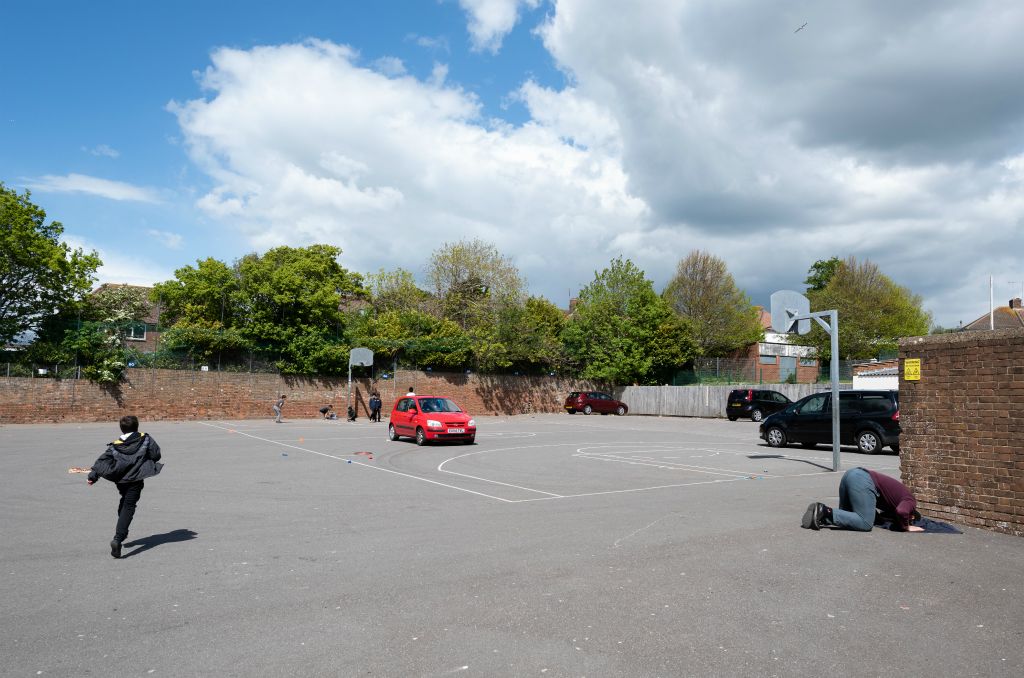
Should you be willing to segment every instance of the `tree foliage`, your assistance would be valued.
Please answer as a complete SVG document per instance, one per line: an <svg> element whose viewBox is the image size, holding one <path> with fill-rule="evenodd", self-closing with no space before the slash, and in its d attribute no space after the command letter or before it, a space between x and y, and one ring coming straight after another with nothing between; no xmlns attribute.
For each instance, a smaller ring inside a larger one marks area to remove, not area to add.
<svg viewBox="0 0 1024 678"><path fill-rule="evenodd" d="M700 353L688 322L675 316L642 271L630 261L617 258L580 292L578 303L562 334L566 352L583 377L614 384L655 383L665 370L678 368Z"/></svg>
<svg viewBox="0 0 1024 678"><path fill-rule="evenodd" d="M817 260L811 267L808 272L808 276L804 281L807 293L823 290L832 279L843 262L837 257L834 256L827 260Z"/></svg>
<svg viewBox="0 0 1024 678"><path fill-rule="evenodd" d="M894 282L880 271L876 264L866 260L860 263L852 256L839 262L827 284L819 290L810 290L808 294L812 311L838 310L840 358L845 359L875 358L879 353L897 350L900 337L926 335L931 323L931 315L923 310L921 297ZM828 335L816 324L802 342L815 347L823 359L830 359L830 341Z"/></svg>
<svg viewBox="0 0 1024 678"><path fill-rule="evenodd" d="M678 263L676 273L663 292L663 298L680 317L689 321L696 341L704 356L719 356L760 341L764 335L757 308L753 306L745 293L738 289L723 260L707 252L694 250Z"/></svg>
<svg viewBox="0 0 1024 678"><path fill-rule="evenodd" d="M491 244L475 239L446 244L432 253L427 270L427 278L441 317L455 321L465 329L495 326L502 310L510 306L520 306L525 300L525 284L516 267Z"/></svg>
<svg viewBox="0 0 1024 678"><path fill-rule="evenodd" d="M37 329L44 319L77 301L91 288L95 272L102 262L95 252L86 253L80 248L73 249L61 240L63 226L57 221L46 223L46 211L31 202L29 192L20 195L0 184L0 342L7 343L20 334Z"/></svg>
<svg viewBox="0 0 1024 678"><path fill-rule="evenodd" d="M170 347L188 347L195 357L208 358L213 352L257 350L277 356L278 369L286 373L340 374L346 371L349 346L345 338L346 316L342 309L345 303L367 297L361 276L342 267L337 260L342 250L328 245L312 245L304 248L279 247L262 254L248 254L231 265L209 258L177 270L173 280L156 285L151 296L164 307L167 320L173 324L166 336Z"/></svg>

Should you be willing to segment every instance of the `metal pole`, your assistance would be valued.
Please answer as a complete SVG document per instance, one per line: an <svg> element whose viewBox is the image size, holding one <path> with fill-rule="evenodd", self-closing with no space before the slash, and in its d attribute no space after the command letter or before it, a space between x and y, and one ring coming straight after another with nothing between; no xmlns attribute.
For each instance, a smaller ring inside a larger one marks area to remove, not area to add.
<svg viewBox="0 0 1024 678"><path fill-rule="evenodd" d="M831 310L829 314L831 329L830 333L831 347L830 374L831 381L832 407L833 466L832 470L836 472L840 470L840 410L839 387L839 339L838 314L837 310Z"/></svg>

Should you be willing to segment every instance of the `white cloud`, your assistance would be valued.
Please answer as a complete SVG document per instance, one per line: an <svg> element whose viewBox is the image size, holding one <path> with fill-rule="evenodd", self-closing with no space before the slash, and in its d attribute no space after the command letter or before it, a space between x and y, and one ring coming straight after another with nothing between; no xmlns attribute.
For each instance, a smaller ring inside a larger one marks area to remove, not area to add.
<svg viewBox="0 0 1024 678"><path fill-rule="evenodd" d="M149 229L147 233L156 240L164 247L170 249L181 249L184 242L183 236L177 233L153 229Z"/></svg>
<svg viewBox="0 0 1024 678"><path fill-rule="evenodd" d="M324 42L216 52L201 80L205 98L172 105L191 157L214 185L196 204L212 217L245 232L252 247L329 241L343 246L345 264L361 272L400 266L420 271L430 252L444 242L474 236L493 242L518 263L536 291L561 304L616 254L631 257L661 287L685 253L700 247L723 257L740 284L761 304L775 288L799 288L811 263L834 255L870 258L897 282L922 295L940 324L971 320L986 309L988 274L1008 281L1024 277L1019 253L1024 250L1024 89L1007 86L1024 57L1024 5L988 0L971 3L795 3L784 8L752 0L639 0L625 13L619 0L557 0L538 34L571 85L556 90L526 79L511 95L526 104L531 120L519 126L485 118L476 96L452 84L443 63L426 79L359 66L354 49ZM476 47L496 51L528 2L462 0Z"/></svg>
<svg viewBox="0 0 1024 678"><path fill-rule="evenodd" d="M158 193L155 189L137 186L127 183L79 174L72 173L64 176L52 175L45 175L41 177L25 179L25 183L28 188L41 192L74 193L84 193L118 201L134 201L154 203L160 202Z"/></svg>
<svg viewBox="0 0 1024 678"><path fill-rule="evenodd" d="M172 105L192 158L213 180L216 186L196 203L210 216L241 229L254 247L325 242L341 245L345 265L363 272L402 266L419 272L434 248L464 237L482 237L520 260L524 275L544 283L553 280L558 302L592 276L596 264L617 253L607 250L615 233L645 220L646 205L626 191L627 178L615 156L615 125L583 102L561 117L548 112L537 121L518 128L482 119L476 97L449 84L438 71L426 82L407 76L391 78L356 64L353 50L322 42L217 52L202 81L209 97ZM583 149L562 139L566 116L591 120L591 131L580 135L601 148ZM539 90L528 91L532 101L544 98ZM559 107L572 96L568 94L550 105Z"/></svg>
<svg viewBox="0 0 1024 678"><path fill-rule="evenodd" d="M624 13L616 0L559 0L540 32L548 50L572 80L571 96L616 121L629 190L651 207L651 226L619 241L664 282L676 260L694 246L708 249L725 258L738 281L762 304L774 287L799 287L814 260L851 254L872 259L891 277L921 294L938 321L948 325L984 311L974 288L990 268L1019 274L1024 241L1019 174L1007 157L1021 153L1020 132L1024 130L1024 89L1006 89L1013 68L1024 59L1024 6L992 0L978 3L794 3L783 8L760 2L646 0ZM575 129L596 130L593 122L541 100L550 93L524 92L535 120L549 114L565 138ZM985 35L985 49L976 49L979 35Z"/></svg>
<svg viewBox="0 0 1024 678"><path fill-rule="evenodd" d="M406 73L405 67L401 59L394 57L382 57L374 61L374 68L381 74L391 77L397 77Z"/></svg>
<svg viewBox="0 0 1024 678"><path fill-rule="evenodd" d="M102 156L116 159L120 156L120 152L117 150L105 144L101 144L91 148L82 147L82 150L96 156Z"/></svg>
<svg viewBox="0 0 1024 678"><path fill-rule="evenodd" d="M520 7L536 8L539 4L539 0L459 0L460 5L466 13L469 20L468 27L474 49L495 53L500 49L503 38L513 29L519 18Z"/></svg>

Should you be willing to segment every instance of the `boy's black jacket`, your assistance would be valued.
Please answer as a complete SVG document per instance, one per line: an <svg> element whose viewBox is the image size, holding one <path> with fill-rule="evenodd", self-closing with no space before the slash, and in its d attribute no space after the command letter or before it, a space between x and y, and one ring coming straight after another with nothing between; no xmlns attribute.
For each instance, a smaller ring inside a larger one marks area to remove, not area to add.
<svg viewBox="0 0 1024 678"><path fill-rule="evenodd" d="M157 475L161 470L164 464L158 463L161 457L160 447L152 437L145 433L136 433L124 440L125 436L111 443L93 465L88 477L92 482L101 477L116 483L139 481Z"/></svg>

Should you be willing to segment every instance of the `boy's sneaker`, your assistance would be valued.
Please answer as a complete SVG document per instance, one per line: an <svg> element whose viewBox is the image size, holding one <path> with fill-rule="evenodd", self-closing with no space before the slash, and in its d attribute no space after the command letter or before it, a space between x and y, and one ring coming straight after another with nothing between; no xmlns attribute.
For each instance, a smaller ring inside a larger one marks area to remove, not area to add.
<svg viewBox="0 0 1024 678"><path fill-rule="evenodd" d="M122 547L122 543L116 539L115 539L110 542L111 556L117 559L121 558Z"/></svg>

